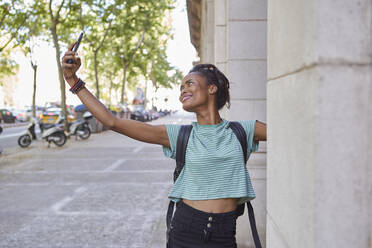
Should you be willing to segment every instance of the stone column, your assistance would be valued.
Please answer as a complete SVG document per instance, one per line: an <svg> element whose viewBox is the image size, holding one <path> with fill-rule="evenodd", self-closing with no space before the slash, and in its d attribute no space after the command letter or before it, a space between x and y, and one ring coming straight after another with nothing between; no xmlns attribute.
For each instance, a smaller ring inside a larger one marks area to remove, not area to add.
<svg viewBox="0 0 372 248"><path fill-rule="evenodd" d="M214 0L202 0L201 5L202 9L201 10L201 44L200 61L203 63L214 63L215 59L215 41L214 37L215 27L214 2Z"/></svg>
<svg viewBox="0 0 372 248"><path fill-rule="evenodd" d="M266 122L266 39L267 23L266 19L267 13L266 1L258 0L229 0L227 5L228 15L227 25L228 29L227 38L227 59L228 66L227 70L231 84L231 108L228 115L232 119L251 119L255 118Z"/></svg>
<svg viewBox="0 0 372 248"><path fill-rule="evenodd" d="M257 119L266 122L266 43L267 7L266 0L188 0L188 6L191 35L193 43L198 50L201 63L214 63L230 79L231 110L224 109L220 111L222 117L231 120ZM247 164L257 198L252 201L255 211L258 231L263 245L265 247L266 229L266 142L260 142L259 152L252 153ZM238 248L254 247L247 212L238 219L237 236ZM195 29L200 15L200 44L197 38L198 29Z"/></svg>
<svg viewBox="0 0 372 248"><path fill-rule="evenodd" d="M228 0L216 0L215 3L215 38L214 36L215 44L215 59L214 63L221 71L227 75L227 65L228 61L227 46L227 37L228 35L227 30L227 26L228 18L227 20L228 11L226 7Z"/></svg>
<svg viewBox="0 0 372 248"><path fill-rule="evenodd" d="M372 153L372 24L372 4L371 0L347 1L316 0L312 1L282 0L283 1L270 0L268 7L268 76L267 92L268 154L267 179L267 247L272 248L345 248L354 247L363 248L372 247L372 171L371 167Z"/></svg>
<svg viewBox="0 0 372 248"><path fill-rule="evenodd" d="M233 120L256 119L266 122L266 83L267 79L266 58L266 53L267 7L266 0L231 0L225 1L226 11L226 70L231 86L230 94L231 98L231 108L227 113L228 119ZM260 147L259 152L252 154L247 164L256 196L252 203L255 211L257 226L262 243L265 248L266 224L266 142L260 142ZM244 216L238 218L237 233L237 239L238 247L254 247L251 231L246 211ZM223 29L223 25L219 28Z"/></svg>

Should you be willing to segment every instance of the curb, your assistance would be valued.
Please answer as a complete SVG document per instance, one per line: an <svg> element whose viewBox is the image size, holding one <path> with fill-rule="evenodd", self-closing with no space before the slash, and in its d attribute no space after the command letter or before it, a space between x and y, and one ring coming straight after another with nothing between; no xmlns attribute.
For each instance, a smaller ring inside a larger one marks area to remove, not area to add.
<svg viewBox="0 0 372 248"><path fill-rule="evenodd" d="M24 122L22 123L0 123L0 126L4 129L13 127L17 127L24 126L28 125L29 122Z"/></svg>

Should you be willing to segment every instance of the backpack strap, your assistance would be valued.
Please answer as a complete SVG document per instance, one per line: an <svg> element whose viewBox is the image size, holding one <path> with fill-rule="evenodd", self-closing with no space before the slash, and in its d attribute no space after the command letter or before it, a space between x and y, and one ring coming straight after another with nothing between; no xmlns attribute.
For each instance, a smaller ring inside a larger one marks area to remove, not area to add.
<svg viewBox="0 0 372 248"><path fill-rule="evenodd" d="M178 138L177 137L176 156L176 169L175 167L173 178L174 182L176 181L182 170L184 166L185 162L185 158L187 145L190 134L192 129L192 125L182 125L179 131ZM170 200L168 207L166 219L166 225L167 227L166 236L167 248L169 245L169 234L171 226L170 224L173 216L174 208L174 202Z"/></svg>
<svg viewBox="0 0 372 248"><path fill-rule="evenodd" d="M248 159L247 154L247 136L245 131L241 124L238 122L229 122L229 127L231 128L235 135L238 139L241 145L243 151L244 157L244 162L246 163Z"/></svg>
<svg viewBox="0 0 372 248"><path fill-rule="evenodd" d="M185 162L186 150L190 134L193 126L191 125L182 125L179 131L177 142L176 151L176 167L174 173L174 182L176 181L182 170L184 166Z"/></svg>
<svg viewBox="0 0 372 248"><path fill-rule="evenodd" d="M249 200L247 203L247 206L248 210L250 225L252 234L255 245L256 248L262 248L258 233L256 226L255 217L252 205L251 204ZM242 204L242 205L244 209L244 204Z"/></svg>
<svg viewBox="0 0 372 248"><path fill-rule="evenodd" d="M243 150L244 157L244 161L246 165L246 163L248 159L247 154L247 136L245 131L241 124L238 122L231 122L230 121L229 126L231 128L238 139L240 143ZM261 244L256 226L255 218L253 208L250 201L248 201L247 204L249 218L251 230L255 245L256 248L262 248ZM244 214L244 208L245 206L246 205L242 204L238 206L238 214L239 216Z"/></svg>

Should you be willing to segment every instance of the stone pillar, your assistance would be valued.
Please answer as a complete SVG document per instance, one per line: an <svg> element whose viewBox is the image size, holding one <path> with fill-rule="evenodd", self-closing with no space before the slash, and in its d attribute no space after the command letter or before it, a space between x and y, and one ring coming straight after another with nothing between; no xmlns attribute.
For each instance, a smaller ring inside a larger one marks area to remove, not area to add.
<svg viewBox="0 0 372 248"><path fill-rule="evenodd" d="M266 83L267 79L266 74L266 45L267 7L266 0L231 0L225 1L226 11L226 69L231 88L230 92L231 102L231 108L227 113L228 119L233 120L255 119L266 122ZM260 142L260 148L258 152L252 154L247 164L256 196L252 203L255 211L257 226L263 247L265 247L266 227L266 142ZM238 247L254 247L251 231L246 211L244 216L238 218L237 233L237 239ZM223 29L223 25L219 28Z"/></svg>
<svg viewBox="0 0 372 248"><path fill-rule="evenodd" d="M371 0L348 1L317 0L313 1L281 0L283 1L270 0L268 7L268 68L267 101L268 133L267 202L267 248L347 248L352 247L365 248L372 247L372 128L372 4Z"/></svg>
<svg viewBox="0 0 372 248"><path fill-rule="evenodd" d="M231 110L224 109L220 111L222 117L231 120L257 119L266 122L266 27L267 6L266 0L188 0L188 6L190 29L193 44L198 50L201 63L214 63L230 79ZM266 228L266 142L260 142L259 152L252 153L247 164L257 198L251 201L255 211L257 226L262 243L265 248ZM247 212L238 219L237 236L238 248L254 247ZM197 23L200 18L200 37L198 34Z"/></svg>
<svg viewBox="0 0 372 248"><path fill-rule="evenodd" d="M227 45L227 37L228 35L227 30L227 26L228 18L227 20L228 11L226 7L228 0L216 0L215 3L215 38L214 36L215 44L215 59L214 63L221 71L227 75L228 71L227 70L228 57L227 50L228 50Z"/></svg>
<svg viewBox="0 0 372 248"><path fill-rule="evenodd" d="M227 70L231 84L231 108L228 114L231 119L258 119L266 122L266 33L267 19L266 21L267 12L266 1L258 0L229 0L227 6L228 14L227 18L228 33L227 40L228 66Z"/></svg>
<svg viewBox="0 0 372 248"><path fill-rule="evenodd" d="M215 53L214 55L215 49L214 50L215 42L214 35L215 25L214 4L214 0L202 0L201 3L202 10L201 11L201 34L202 32L201 38L201 42L200 61L203 61L203 63L214 63L215 59Z"/></svg>

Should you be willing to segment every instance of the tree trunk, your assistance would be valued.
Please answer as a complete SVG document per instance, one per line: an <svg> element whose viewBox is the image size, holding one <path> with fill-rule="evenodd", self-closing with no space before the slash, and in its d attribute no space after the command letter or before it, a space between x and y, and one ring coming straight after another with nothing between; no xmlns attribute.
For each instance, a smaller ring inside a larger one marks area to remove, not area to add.
<svg viewBox="0 0 372 248"><path fill-rule="evenodd" d="M144 101L144 105L145 109L147 109L147 105L148 107L147 102L147 95L148 83L146 79L145 88L144 97L145 97Z"/></svg>
<svg viewBox="0 0 372 248"><path fill-rule="evenodd" d="M37 65L35 65L33 64L32 66L34 73L33 91L32 104L32 117L35 118L36 118L36 83L37 69Z"/></svg>
<svg viewBox="0 0 372 248"><path fill-rule="evenodd" d="M109 89L109 103L112 104L112 91L113 85L112 76L110 73L109 78L110 82Z"/></svg>
<svg viewBox="0 0 372 248"><path fill-rule="evenodd" d="M156 81L153 79L151 79L151 81L154 88L155 86L155 90L152 97L152 110L154 108L154 104L155 96L157 92L158 87L157 89L156 85Z"/></svg>
<svg viewBox="0 0 372 248"><path fill-rule="evenodd" d="M97 56L98 50L94 50L94 65L96 86L96 95L97 99L100 99L99 82L98 75L98 69Z"/></svg>
<svg viewBox="0 0 372 248"><path fill-rule="evenodd" d="M120 102L123 104L124 104L124 100L125 88L126 81L127 69L128 69L126 64L124 64L123 69L123 78L122 85L121 94L121 98Z"/></svg>
<svg viewBox="0 0 372 248"><path fill-rule="evenodd" d="M63 75L62 68L60 60L60 50L57 33L56 24L53 24L50 30L51 30L52 35L53 37L53 41L55 48L56 55L56 59L58 70L60 84L61 96L62 114L65 118L65 130L68 131L68 122L66 104L65 84L65 83Z"/></svg>

